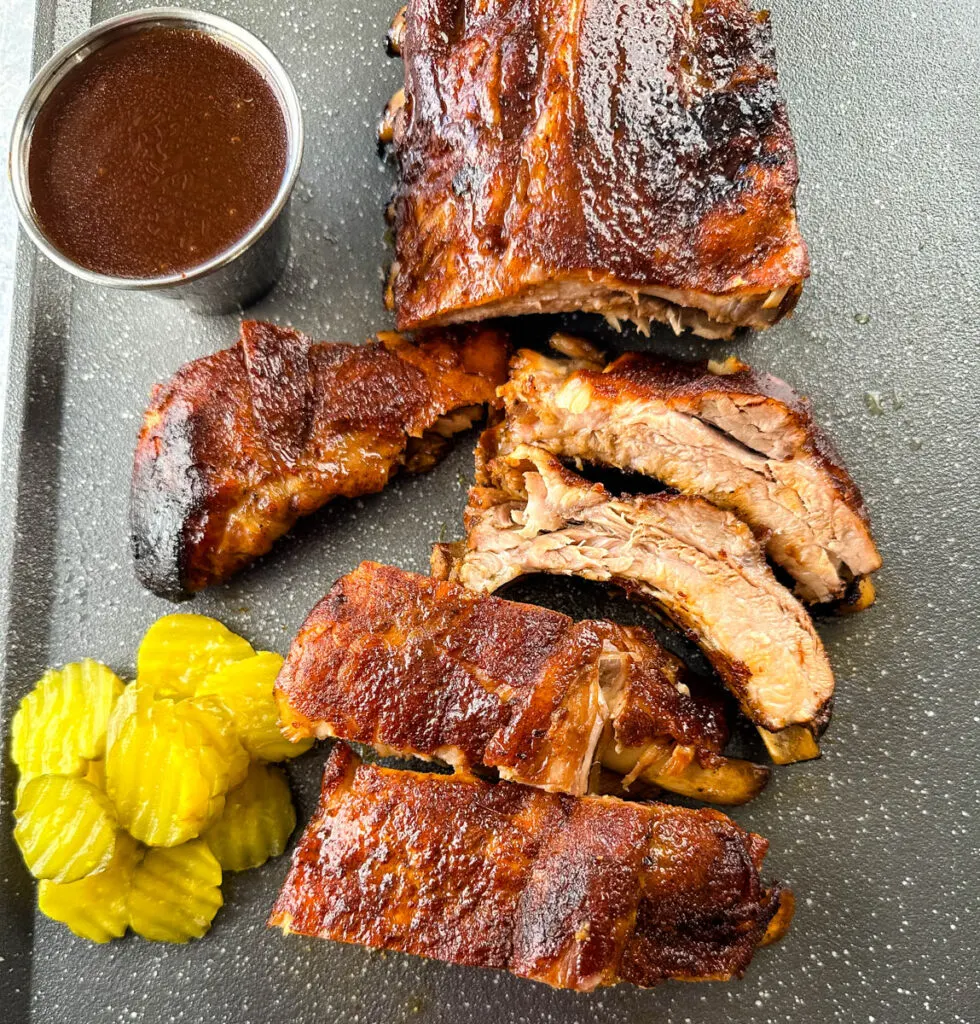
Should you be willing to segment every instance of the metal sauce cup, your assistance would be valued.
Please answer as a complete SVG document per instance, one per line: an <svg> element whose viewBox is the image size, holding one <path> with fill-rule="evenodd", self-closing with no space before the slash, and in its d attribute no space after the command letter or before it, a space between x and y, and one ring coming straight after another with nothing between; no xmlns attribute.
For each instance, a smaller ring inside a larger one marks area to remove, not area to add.
<svg viewBox="0 0 980 1024"><path fill-rule="evenodd" d="M237 311L258 300L273 287L285 267L289 242L289 199L300 168L303 146L303 125L298 96L282 65L265 44L240 26L213 14L178 8L150 8L118 16L97 24L65 45L43 66L31 84L18 111L12 133L9 158L9 176L21 225L37 247L59 266L82 280L107 287L146 291L183 301L195 312L211 315ZM40 228L31 201L28 172L30 146L37 115L59 82L89 55L115 39L157 26L194 29L208 34L246 59L268 81L281 107L286 125L287 149L284 177L273 203L245 235L232 246L202 264L179 273L151 278L125 278L97 273L75 263L52 245Z"/></svg>

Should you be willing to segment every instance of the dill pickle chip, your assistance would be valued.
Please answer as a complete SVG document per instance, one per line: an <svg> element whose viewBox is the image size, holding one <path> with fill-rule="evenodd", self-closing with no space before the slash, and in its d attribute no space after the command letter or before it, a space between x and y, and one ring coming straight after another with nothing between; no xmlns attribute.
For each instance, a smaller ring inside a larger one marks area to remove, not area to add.
<svg viewBox="0 0 980 1024"><path fill-rule="evenodd" d="M105 775L105 765L109 751L115 742L123 726L135 715L139 714L145 717L156 700L156 695L152 687L138 680L125 687L123 693L116 703L107 725L106 746L106 757L103 761L103 779Z"/></svg>
<svg viewBox="0 0 980 1024"><path fill-rule="evenodd" d="M117 700L124 690L124 683L107 667L90 659L66 665L60 670L50 669L21 702L12 722L11 754L24 780L46 774L77 776L85 774L87 760L103 757L105 749L107 723Z"/></svg>
<svg viewBox="0 0 980 1024"><path fill-rule="evenodd" d="M105 943L124 934L129 922L128 899L133 874L142 856L142 847L124 831L117 834L115 849L112 859L104 870L73 882L61 883L45 880L40 882L38 892L38 906L45 915L68 926L71 931L80 937L98 943Z"/></svg>
<svg viewBox="0 0 980 1024"><path fill-rule="evenodd" d="M281 769L253 762L244 782L227 795L223 812L203 836L225 871L240 871L260 866L268 859L281 855L296 824L296 814L287 780Z"/></svg>
<svg viewBox="0 0 980 1024"><path fill-rule="evenodd" d="M72 882L106 868L114 852L117 833L117 820L110 801L99 789L83 779L45 774L32 779L24 788L16 808L14 837L28 868L36 878L64 882Z"/></svg>
<svg viewBox="0 0 980 1024"><path fill-rule="evenodd" d="M83 775L71 775L63 773L47 773L51 775L56 774L60 777L81 779L90 783L104 792L104 780L99 782L98 767L92 767L102 765L101 761L85 762ZM14 808L19 804L28 785L32 782L48 775L32 774L34 775L20 773L15 789Z"/></svg>
<svg viewBox="0 0 980 1024"><path fill-rule="evenodd" d="M175 712L207 737L207 745L202 748L202 756L214 761L214 771L226 773L227 779L222 784L222 790L229 790L237 786L245 779L249 764L249 756L237 733L231 713L219 700L209 697L202 697L179 702Z"/></svg>
<svg viewBox="0 0 980 1024"><path fill-rule="evenodd" d="M109 725L109 742L105 762L106 791L115 808L120 822L134 837L151 846L175 846L199 835L221 811L231 781L245 772L228 764L224 752L215 746L214 726L205 724L203 712L189 714L181 710L181 704L165 698L154 698L148 684L132 684L119 702Z"/></svg>
<svg viewBox="0 0 980 1024"><path fill-rule="evenodd" d="M212 672L229 663L253 656L255 652L249 643L213 618L196 614L176 613L161 617L148 629L141 642L137 655L137 678L151 686L159 695L180 698L192 696L199 682Z"/></svg>
<svg viewBox="0 0 980 1024"><path fill-rule="evenodd" d="M252 657L229 664L212 673L200 683L197 689L198 696L210 695L219 699L231 713L239 739L251 756L260 760L274 762L297 756L309 749L313 742L312 738L295 743L289 741L280 731L278 712L273 690L274 682L284 660L279 654L262 651Z"/></svg>
<svg viewBox="0 0 980 1024"><path fill-rule="evenodd" d="M147 852L134 874L128 900L130 925L137 934L148 940L179 943L202 937L209 929L213 918L223 902L220 889L222 870L217 859L203 840L194 840L175 847L152 849Z"/></svg>

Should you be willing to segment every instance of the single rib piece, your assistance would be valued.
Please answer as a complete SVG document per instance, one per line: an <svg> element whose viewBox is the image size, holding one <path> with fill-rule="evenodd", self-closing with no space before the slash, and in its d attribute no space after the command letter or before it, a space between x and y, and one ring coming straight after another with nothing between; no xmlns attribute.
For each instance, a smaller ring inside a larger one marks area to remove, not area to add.
<svg viewBox="0 0 980 1024"><path fill-rule="evenodd" d="M381 130L382 141L392 141L400 175L390 213L396 233L396 252L387 295L401 329L530 312L582 310L633 320L644 330L653 319L709 337L728 337L736 326L767 327L792 311L809 270L794 211L798 161L780 91L768 16L741 0L507 0L488 5L474 0L411 0L391 39L405 63L405 84L389 105Z"/></svg>
<svg viewBox="0 0 980 1024"><path fill-rule="evenodd" d="M275 686L283 729L288 736L339 737L372 745L384 753L438 758L464 771L483 765L499 769L501 776L557 790L584 792L601 728L597 664L602 645L589 626L549 610L470 594L464 588L373 563L366 563L340 580L310 614L293 643Z"/></svg>
<svg viewBox="0 0 980 1024"><path fill-rule="evenodd" d="M133 548L138 577L145 586L165 596L178 596L224 580L270 548L301 516L312 513L337 496L352 497L381 491L398 468L419 472L432 466L453 434L471 425L505 377L508 343L503 335L491 329L439 333L416 345L390 332L369 345L314 343L298 332L270 324L245 321L237 345L184 365L167 384L154 387L136 448L131 493Z"/></svg>
<svg viewBox="0 0 980 1024"><path fill-rule="evenodd" d="M702 496L719 507L733 511L752 528L772 559L796 579L799 596L812 603L842 599L850 584L881 567L863 499L832 445L814 421L811 404L778 378L756 372L734 359L723 364L674 362L639 353L627 353L604 367L593 360L557 360L523 349L512 359L510 379L502 390L508 418L497 434L499 451L505 452L523 443L535 444L559 456L647 474L684 493Z"/></svg>
<svg viewBox="0 0 980 1024"><path fill-rule="evenodd" d="M465 965L498 968L560 988L588 990L625 981L649 987L665 979L720 980L742 975L758 946L784 934L793 902L785 889L763 887L758 874L768 843L715 811L623 802L611 797L573 798L523 786L395 770L361 764L348 749L338 744L325 769L319 807L303 835L268 923L284 931L419 955Z"/></svg>
<svg viewBox="0 0 980 1024"><path fill-rule="evenodd" d="M615 761L628 786L636 777L676 792L720 802L743 802L758 793L768 780L767 769L720 755L729 735L720 703L695 692L684 668L648 631L599 621L574 622L565 615L530 605L475 595L462 587L367 561L339 581L310 614L293 643L275 688L284 730L292 739L337 737L370 745L383 754L438 759L463 772L495 768L502 778L574 795L586 792L594 763Z"/></svg>
<svg viewBox="0 0 980 1024"><path fill-rule="evenodd" d="M523 445L507 456L492 458L482 469L495 486L472 488L465 519L468 536L463 550L450 553L451 577L476 592L489 593L524 573L558 573L618 584L634 596L651 602L698 642L751 721L772 733L799 725L818 735L829 717L834 681L823 647L804 608L774 578L751 531L742 521L698 498L672 494L614 498L599 484L591 485L563 467L556 457L539 448Z"/></svg>

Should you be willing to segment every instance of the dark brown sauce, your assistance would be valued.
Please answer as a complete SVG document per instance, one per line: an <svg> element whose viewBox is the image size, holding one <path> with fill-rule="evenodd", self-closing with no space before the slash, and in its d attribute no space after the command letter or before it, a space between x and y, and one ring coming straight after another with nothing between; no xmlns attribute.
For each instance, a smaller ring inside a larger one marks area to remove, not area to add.
<svg viewBox="0 0 980 1024"><path fill-rule="evenodd" d="M34 210L42 230L55 247L78 264L99 273L132 278L148 278L185 271L209 260L243 237L271 205L283 180L287 148L286 121L272 87L244 57L203 33L187 29L151 28L109 43L87 59L60 82L38 115L29 153L29 180Z"/></svg>

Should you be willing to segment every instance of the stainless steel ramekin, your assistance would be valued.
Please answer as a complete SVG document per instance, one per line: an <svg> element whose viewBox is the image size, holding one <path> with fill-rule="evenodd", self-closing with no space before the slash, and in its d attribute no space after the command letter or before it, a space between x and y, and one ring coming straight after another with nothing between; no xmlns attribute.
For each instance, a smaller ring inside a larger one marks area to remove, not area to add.
<svg viewBox="0 0 980 1024"><path fill-rule="evenodd" d="M303 125L298 96L281 63L259 39L232 22L212 14L179 8L149 8L121 15L97 24L61 48L41 69L29 87L14 122L9 155L9 176L21 225L39 249L66 271L87 282L107 287L146 291L183 301L196 312L210 315L237 311L262 297L278 280L287 260L289 240L288 213L290 195L298 175L303 149ZM32 134L39 111L62 78L88 56L112 40L156 26L192 28L211 35L246 58L270 84L280 104L286 124L287 150L284 177L274 201L255 225L237 243L206 262L181 273L151 278L124 278L96 273L75 263L52 245L40 228L32 206L29 186L28 163Z"/></svg>

